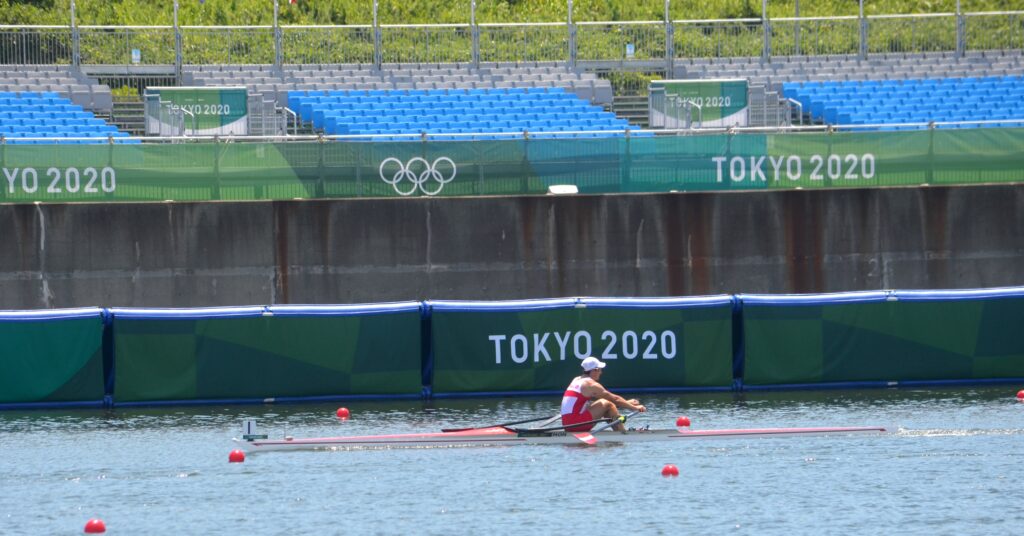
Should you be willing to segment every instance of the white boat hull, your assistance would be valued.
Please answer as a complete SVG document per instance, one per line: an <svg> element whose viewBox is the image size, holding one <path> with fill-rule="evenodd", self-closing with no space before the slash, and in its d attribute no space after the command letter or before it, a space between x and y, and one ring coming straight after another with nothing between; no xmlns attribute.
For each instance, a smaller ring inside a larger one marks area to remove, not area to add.
<svg viewBox="0 0 1024 536"><path fill-rule="evenodd" d="M484 446L530 444L554 444L575 445L608 443L613 444L656 441L680 441L702 439L723 439L868 434L881 434L889 431L883 427L830 427L699 430L640 430L624 432L604 431L592 434L596 442L590 442L588 438L591 434L559 431L537 434L514 431L500 426L459 432L313 438L300 438L235 440L239 447L250 453L256 452L290 450L338 450L364 448L403 448Z"/></svg>

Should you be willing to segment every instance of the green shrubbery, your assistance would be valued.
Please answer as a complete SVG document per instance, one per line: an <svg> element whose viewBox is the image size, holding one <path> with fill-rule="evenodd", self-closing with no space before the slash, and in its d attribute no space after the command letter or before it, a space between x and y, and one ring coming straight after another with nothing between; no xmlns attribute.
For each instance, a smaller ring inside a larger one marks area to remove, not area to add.
<svg viewBox="0 0 1024 536"><path fill-rule="evenodd" d="M76 21L81 28L80 51L82 64L172 64L175 60L175 37L172 30L173 2L169 0L76 0ZM182 57L185 64L226 63L274 63L273 0L181 0L179 20L182 30ZM372 0L299 0L295 6L281 0L280 10L282 62L287 63L373 63ZM470 0L381 0L379 10L380 25L456 23L460 27L405 28L385 27L382 31L382 63L430 62L469 62L472 58L471 33L468 27ZM663 17L663 0L574 0L574 22L612 22L598 25L577 24L576 59L614 61L629 59L658 60L666 56L664 25L617 24L613 21L657 21ZM566 21L567 0L478 0L481 61L560 61L568 58L568 33L565 25L487 27L487 23ZM39 30L0 29L0 63L68 63L72 61L71 37L68 29L70 0L0 1L0 25L62 25L66 28ZM795 0L768 2L772 22L771 51L773 55L855 54L860 50L858 20L802 20L800 24L779 19L794 16ZM707 24L676 24L673 44L676 57L759 56L764 46L764 31L760 22L733 21ZM956 19L948 17L876 19L869 22L868 52L919 52L956 49ZM1022 16L971 17L965 34L968 49L1023 48ZM670 11L672 20L745 19L760 18L761 0L673 0ZM867 0L866 14L950 13L955 10L956 0ZM856 0L803 0L799 10L802 18L857 14ZM1024 9L1024 1L962 0L964 12ZM265 26L261 28L208 29L204 26ZM296 25L332 25L346 28L300 28ZM165 28L128 29L124 26L156 26ZM121 26L117 29L86 28L90 26Z"/></svg>
<svg viewBox="0 0 1024 536"><path fill-rule="evenodd" d="M171 25L173 20L173 2L169 0L76 0L77 22L82 25ZM185 25L264 25L273 23L273 0L180 0L180 24ZM294 6L280 0L280 24L356 25L372 23L372 0L299 0ZM469 23L470 0L379 0L379 21L384 24ZM500 22L553 22L566 20L567 0L477 0L477 21L481 23ZM574 21L618 21L659 20L663 19L663 0L574 0ZM39 25L68 24L70 0L0 0L0 24ZM672 0L670 14L674 20L688 19L759 18L761 10L761 0ZM867 15L886 14L948 13L955 11L956 0L865 0L865 11ZM853 0L805 0L799 4L801 17L857 15L859 2ZM962 0L962 10L970 12L1024 9L1023 0ZM793 17L795 0L769 0L770 18Z"/></svg>

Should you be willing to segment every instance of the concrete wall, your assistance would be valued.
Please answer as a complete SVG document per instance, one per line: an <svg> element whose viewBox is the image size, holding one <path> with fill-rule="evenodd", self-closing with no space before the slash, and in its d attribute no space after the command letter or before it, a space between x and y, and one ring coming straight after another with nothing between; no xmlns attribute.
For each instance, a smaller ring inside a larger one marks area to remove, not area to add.
<svg viewBox="0 0 1024 536"><path fill-rule="evenodd" d="M227 203L0 205L0 309L28 309L92 305L174 307L287 303L357 303L420 299L502 299L571 296L665 296L728 293L799 293L901 288L968 288L1024 285L1024 185L993 186L547 197L435 198Z"/></svg>

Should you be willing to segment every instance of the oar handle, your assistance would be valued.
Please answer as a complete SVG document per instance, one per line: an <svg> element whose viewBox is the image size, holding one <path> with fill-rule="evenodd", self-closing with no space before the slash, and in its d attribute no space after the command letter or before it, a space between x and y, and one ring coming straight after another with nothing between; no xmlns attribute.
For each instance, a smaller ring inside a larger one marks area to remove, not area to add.
<svg viewBox="0 0 1024 536"><path fill-rule="evenodd" d="M618 422L622 422L640 412L634 411L617 419L605 418L596 419L588 421L553 427L521 429L515 429L516 433L532 435L542 435L548 432L554 432L574 428L591 424L603 423L603 427L590 432L602 430Z"/></svg>
<svg viewBox="0 0 1024 536"><path fill-rule="evenodd" d="M604 430L613 426L618 423L624 424L630 418L640 412L638 411L634 411L628 414L620 415L617 419L613 419L599 427L598 427L591 431L591 433L595 433Z"/></svg>

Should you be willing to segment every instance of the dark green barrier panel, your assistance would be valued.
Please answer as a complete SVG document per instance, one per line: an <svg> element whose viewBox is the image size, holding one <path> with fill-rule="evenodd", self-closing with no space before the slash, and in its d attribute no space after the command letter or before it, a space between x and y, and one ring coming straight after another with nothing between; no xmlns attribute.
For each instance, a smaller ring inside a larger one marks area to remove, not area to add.
<svg viewBox="0 0 1024 536"><path fill-rule="evenodd" d="M895 328L920 348L919 353L927 353L958 364L950 373L963 373L956 379L981 379L1024 378L1024 336L1021 331L1021 320L1024 316L1024 288L1007 288L952 291L894 291L901 322ZM965 367L962 363L963 357L969 360Z"/></svg>
<svg viewBox="0 0 1024 536"><path fill-rule="evenodd" d="M418 395L421 391L421 303L415 302L374 306L289 306L172 310L114 309L115 403L173 400L246 399L363 395Z"/></svg>
<svg viewBox="0 0 1024 536"><path fill-rule="evenodd" d="M515 139L491 141L220 143L69 145L0 144L0 202L251 200L309 198L544 194L554 184L576 184L582 193L697 191L740 189L862 187L921 184L965 184L1024 181L1024 129L999 128L877 132L773 134L754 133L587 139Z"/></svg>
<svg viewBox="0 0 1024 536"><path fill-rule="evenodd" d="M921 299L921 294L897 292L892 294L883 292L796 296L738 296L743 306L745 358L743 380L745 385L809 384L815 383L968 380L1024 377L1024 345L1015 329L1004 329L1024 312L1024 298L1002 295L985 298L953 291L945 293L927 293L928 300Z"/></svg>
<svg viewBox="0 0 1024 536"><path fill-rule="evenodd" d="M0 311L0 403L79 402L101 402L104 396L104 378L102 349L103 327L103 310L96 308L37 311Z"/></svg>
<svg viewBox="0 0 1024 536"><path fill-rule="evenodd" d="M433 355L433 394L527 391L560 391L580 371L579 362L590 354L609 363L602 381L609 389L727 387L732 383L732 301L730 296L703 298L595 300L562 299L513 302L430 302Z"/></svg>

